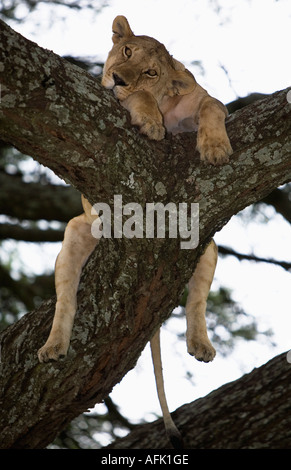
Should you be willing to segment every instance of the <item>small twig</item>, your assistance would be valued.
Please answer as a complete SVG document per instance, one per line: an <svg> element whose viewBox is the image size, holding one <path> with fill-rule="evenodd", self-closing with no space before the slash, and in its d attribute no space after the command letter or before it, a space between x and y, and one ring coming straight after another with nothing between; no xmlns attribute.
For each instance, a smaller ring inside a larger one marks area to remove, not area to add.
<svg viewBox="0 0 291 470"><path fill-rule="evenodd" d="M288 271L291 269L291 262L275 260L273 259L258 257L254 255L250 255L239 253L235 251L230 248L222 246L219 246L218 249L219 249L219 253L224 256L230 255L235 256L237 259L242 260L247 260L251 261L262 262L279 266Z"/></svg>

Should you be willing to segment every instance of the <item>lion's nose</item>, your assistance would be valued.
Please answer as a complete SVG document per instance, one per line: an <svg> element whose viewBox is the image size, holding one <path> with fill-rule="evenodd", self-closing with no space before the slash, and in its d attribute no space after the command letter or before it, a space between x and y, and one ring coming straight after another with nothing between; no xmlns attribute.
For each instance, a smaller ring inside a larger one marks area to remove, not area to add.
<svg viewBox="0 0 291 470"><path fill-rule="evenodd" d="M126 86L126 84L122 78L120 77L115 73L113 73L113 77L115 85L116 86Z"/></svg>

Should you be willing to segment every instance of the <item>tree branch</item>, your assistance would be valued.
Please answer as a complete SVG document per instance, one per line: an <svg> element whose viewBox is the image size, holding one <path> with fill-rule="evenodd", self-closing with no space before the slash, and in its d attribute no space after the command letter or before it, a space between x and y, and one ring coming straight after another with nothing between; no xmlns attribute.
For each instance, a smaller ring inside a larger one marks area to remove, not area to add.
<svg viewBox="0 0 291 470"><path fill-rule="evenodd" d="M112 203L114 195L121 194L125 203L134 201L144 208L146 202L200 203L200 244L196 250L182 250L179 239L102 239L85 267L78 292L78 306L69 355L65 360L52 364L39 364L35 353L47 338L54 310L54 300L47 301L37 310L26 315L1 334L0 421L2 448L34 448L46 446L70 420L108 395L112 388L134 365L145 345L159 325L167 318L176 305L202 251L216 231L221 229L235 213L257 200L261 199L279 185L291 180L291 107L286 98L287 90L279 92L236 113L228 119L227 128L235 152L228 165L216 168L200 163L194 133L168 137L160 142L150 142L130 126L128 115L109 92L105 90L88 74L48 51L25 39L1 22L0 33L0 75L2 94L0 109L0 138L49 167L83 193L90 201Z"/></svg>
<svg viewBox="0 0 291 470"><path fill-rule="evenodd" d="M14 296L13 297L23 303L28 309L33 309L35 306L34 298L37 297L41 299L48 298L48 292L53 292L54 284L54 280L53 275L39 275L37 278L37 284L33 283L30 278L23 275L22 274L20 280L14 280L11 276L9 270L2 266L0 266L0 280L1 288L5 288L9 293L11 293L10 297ZM1 385L1 379L0 382Z"/></svg>
<svg viewBox="0 0 291 470"><path fill-rule="evenodd" d="M30 228L25 228L15 224L3 223L5 224L0 224L0 240L9 239L19 240L23 241L32 242L55 242L62 241L64 234L64 230L58 230L50 229L42 230L36 227Z"/></svg>
<svg viewBox="0 0 291 470"><path fill-rule="evenodd" d="M39 47L14 32L2 22L1 27L1 60L5 67L0 76L2 87L1 116L1 138L50 167L76 187L94 202L98 200L104 202L119 190L124 196L125 203L133 198L137 202L146 195L149 202L157 192L153 186L143 182L149 174L163 180L161 173L170 161L176 177L164 182L172 195L177 181L185 183L187 190L199 172L201 182L197 191L192 191L197 198L206 180L228 180L230 171L234 182L239 171L242 178L236 200L243 201L240 192L243 185L248 187L249 201L256 201L259 194L270 193L270 187L261 188L258 171L264 171L267 165L273 173L273 187L289 180L289 164L290 146L289 135L291 110L286 98L288 89L243 109L231 116L227 126L234 149L239 151L232 159L231 169L228 165L218 169L200 165L196 151L196 135L192 134L168 138L158 143L147 140L130 127L128 116L109 92L105 90L90 75L52 53ZM129 176L133 171L135 184L130 184ZM112 176L112 167L118 170L118 175ZM151 158L151 154L157 154L159 158ZM286 177L282 176L286 164ZM225 200L228 188L224 188ZM254 168L257 175L251 174Z"/></svg>
<svg viewBox="0 0 291 470"><path fill-rule="evenodd" d="M185 449L285 449L290 448L291 442L290 365L286 359L286 352L276 357L259 368L235 381L222 386L208 395L189 404L183 405L172 414L183 437ZM130 434L108 446L107 449L161 449L168 448L168 443L163 432L163 424L161 419L151 423L138 426Z"/></svg>
<svg viewBox="0 0 291 470"><path fill-rule="evenodd" d="M261 202L271 205L275 208L276 212L280 213L285 219L287 222L291 223L291 211L290 190L286 190L282 189L276 189L271 193L264 198Z"/></svg>
<svg viewBox="0 0 291 470"><path fill-rule="evenodd" d="M15 218L22 220L37 220L44 219L49 221L56 220L64 222L68 222L73 217L81 213L82 209L79 192L70 187L58 185L43 184L39 182L33 182L27 183L23 181L22 175L10 175L0 170L0 213Z"/></svg>
<svg viewBox="0 0 291 470"><path fill-rule="evenodd" d="M219 246L218 249L219 249L219 253L223 256L228 255L234 256L239 260L246 260L260 262L276 265L281 267L286 270L291 270L291 263L286 261L281 261L268 258L266 258L258 257L254 255L250 255L239 253L235 251L230 248L222 246Z"/></svg>

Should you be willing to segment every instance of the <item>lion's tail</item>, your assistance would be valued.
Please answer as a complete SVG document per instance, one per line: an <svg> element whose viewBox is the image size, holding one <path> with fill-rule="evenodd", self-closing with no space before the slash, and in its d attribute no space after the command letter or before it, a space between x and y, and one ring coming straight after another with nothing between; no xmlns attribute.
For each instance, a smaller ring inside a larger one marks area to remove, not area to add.
<svg viewBox="0 0 291 470"><path fill-rule="evenodd" d="M163 416L166 432L174 448L182 448L183 444L182 437L171 417L167 403L164 386L164 382L163 377L161 356L160 341L160 328L156 333L155 333L150 342L155 377L158 396Z"/></svg>

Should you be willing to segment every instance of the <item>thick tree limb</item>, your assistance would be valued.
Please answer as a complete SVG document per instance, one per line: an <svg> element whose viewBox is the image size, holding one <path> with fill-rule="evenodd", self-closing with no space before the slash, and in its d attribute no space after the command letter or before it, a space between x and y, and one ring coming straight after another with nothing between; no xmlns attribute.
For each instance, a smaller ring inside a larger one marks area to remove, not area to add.
<svg viewBox="0 0 291 470"><path fill-rule="evenodd" d="M68 180L93 201L105 202L120 188L126 203L128 198L137 202L146 196L149 202L157 192L145 177L150 175L162 180L172 198L177 181L185 186L186 191L192 186L191 199L195 193L197 200L202 186L212 178L225 180L229 178L235 182L238 171L242 178L236 195L240 195L242 187L248 183L250 201L256 201L259 192L256 187L261 186L258 171L272 167L274 186L289 180L287 156L290 152L289 132L291 107L286 98L287 90L252 105L239 111L229 119L228 128L234 149L240 151L232 160L232 164L218 169L198 164L198 154L194 152L197 137L193 134L169 138L159 143L149 141L131 129L127 115L112 96L95 80L83 71L50 52L42 49L14 32L1 22L1 63L5 65L0 75L2 87L1 114L1 137L24 152L30 154ZM169 165L176 176L168 180L163 175ZM193 182L198 173L202 182L194 193ZM119 170L113 182L112 168ZM281 178L286 163L286 177ZM134 184L129 178L133 171ZM265 188L267 194L271 188ZM227 193L224 187L225 200ZM237 202L238 207L244 205Z"/></svg>
<svg viewBox="0 0 291 470"><path fill-rule="evenodd" d="M149 338L175 307L203 249L215 232L223 227L232 215L253 202L262 198L279 185L291 180L291 107L286 98L287 90L279 92L238 112L229 118L227 128L235 152L229 164L217 169L200 163L194 134L171 136L158 143L150 142L130 126L128 116L111 95L86 73L50 52L25 39L1 22L0 33L0 75L2 95L0 109L0 138L46 165L86 195L90 201L112 203L114 195L121 194L124 202L136 202L144 206L146 202L200 203L200 246L195 250L181 250L179 239L103 239L89 260L83 274L78 295L78 307L69 356L63 361L53 364L39 364L35 353L47 338L54 309L54 300L47 301L37 310L26 315L1 335L1 359L0 410L1 448L45 447L71 419L104 398L128 370L132 368Z"/></svg>
<svg viewBox="0 0 291 470"><path fill-rule="evenodd" d="M274 358L266 364L235 381L223 386L204 397L178 408L173 415L176 423L183 436L185 449L290 449L291 443L291 406L290 395L291 391L290 372L291 365L286 361L286 352ZM161 419L152 423L138 426L127 436L114 442L107 449L159 449L168 448L168 443L163 432L163 424Z"/></svg>

